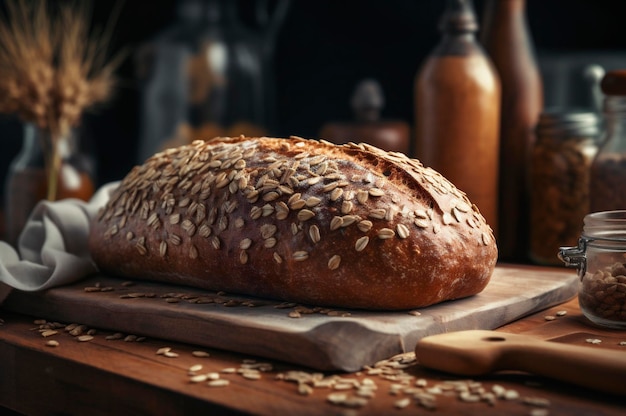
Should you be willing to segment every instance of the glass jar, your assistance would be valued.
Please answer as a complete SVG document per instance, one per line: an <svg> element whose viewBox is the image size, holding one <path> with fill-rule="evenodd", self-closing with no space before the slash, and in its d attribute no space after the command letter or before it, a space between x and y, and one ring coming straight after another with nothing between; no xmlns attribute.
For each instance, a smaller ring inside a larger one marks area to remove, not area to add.
<svg viewBox="0 0 626 416"><path fill-rule="evenodd" d="M583 231L577 247L562 247L559 251L559 256L567 266L577 268L581 280L579 288L579 302L582 313L591 321L599 325L613 328L626 329L626 210L590 213L584 219Z"/></svg>
<svg viewBox="0 0 626 416"><path fill-rule="evenodd" d="M600 118L594 111L550 109L541 114L537 128L537 141L532 149L530 167L530 259L536 263L546 265L562 265L556 254L561 245L575 245L580 235L583 219L589 211L589 177L591 164L598 150L597 139L600 131L599 124Z"/></svg>
<svg viewBox="0 0 626 416"><path fill-rule="evenodd" d="M591 201L590 212L595 212L626 209L626 70L608 71L601 83L601 89L605 95L604 106L604 115L606 126L606 131L599 151L591 167L590 188L590 197Z"/></svg>

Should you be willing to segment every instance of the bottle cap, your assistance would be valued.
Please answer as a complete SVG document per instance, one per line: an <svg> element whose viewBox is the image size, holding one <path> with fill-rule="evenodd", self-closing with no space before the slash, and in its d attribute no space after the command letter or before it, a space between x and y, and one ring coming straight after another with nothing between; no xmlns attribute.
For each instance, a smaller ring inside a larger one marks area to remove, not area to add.
<svg viewBox="0 0 626 416"><path fill-rule="evenodd" d="M471 0L447 0L447 4L446 9L439 23L439 29L443 32L451 32L455 33L474 32L478 31L478 24Z"/></svg>
<svg viewBox="0 0 626 416"><path fill-rule="evenodd" d="M603 78L601 82L601 89L604 94L609 95L626 95L626 68L621 70L616 70L608 71Z"/></svg>
<svg viewBox="0 0 626 416"><path fill-rule="evenodd" d="M376 80L372 79L365 79L358 84L351 99L351 105L354 112L355 116L358 121L375 121L379 119L380 113L384 105L384 97L382 88Z"/></svg>

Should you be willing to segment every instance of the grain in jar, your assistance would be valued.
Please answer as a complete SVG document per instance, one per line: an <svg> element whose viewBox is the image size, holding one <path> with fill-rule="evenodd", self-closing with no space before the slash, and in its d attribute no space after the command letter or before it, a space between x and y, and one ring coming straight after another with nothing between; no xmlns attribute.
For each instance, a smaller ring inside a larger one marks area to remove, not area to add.
<svg viewBox="0 0 626 416"><path fill-rule="evenodd" d="M577 268L580 279L579 292L578 297L581 311L593 323L611 328L626 329L626 210L617 210L591 213L585 216L583 229L577 247L562 247L559 251L559 256L567 266Z"/></svg>
<svg viewBox="0 0 626 416"><path fill-rule="evenodd" d="M581 231L583 218L589 211L589 179L591 163L597 152L597 138L599 134L599 117L594 111L549 109L541 114L537 129L537 139L531 154L530 180L531 186L530 194L531 200L530 227L530 257L533 262L546 265L557 265L561 264L556 254L561 245L575 245Z"/></svg>

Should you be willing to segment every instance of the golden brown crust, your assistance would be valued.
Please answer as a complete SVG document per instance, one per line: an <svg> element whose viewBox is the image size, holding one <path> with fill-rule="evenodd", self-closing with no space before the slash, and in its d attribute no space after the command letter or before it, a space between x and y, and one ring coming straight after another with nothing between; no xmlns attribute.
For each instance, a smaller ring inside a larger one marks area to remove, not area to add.
<svg viewBox="0 0 626 416"><path fill-rule="evenodd" d="M335 145L327 142L294 138L284 139L239 137L194 143L157 154L130 172L91 225L90 248L94 260L103 271L120 275L324 306L372 309L409 309L476 294L486 286L495 266L497 250L492 231L468 198L438 173L399 153L389 153L365 144Z"/></svg>

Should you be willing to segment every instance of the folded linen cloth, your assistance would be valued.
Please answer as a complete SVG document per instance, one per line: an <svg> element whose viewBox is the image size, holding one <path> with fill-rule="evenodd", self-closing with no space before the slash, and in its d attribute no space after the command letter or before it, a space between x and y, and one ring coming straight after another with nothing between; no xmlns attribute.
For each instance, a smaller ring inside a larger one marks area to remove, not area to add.
<svg viewBox="0 0 626 416"><path fill-rule="evenodd" d="M16 250L9 244L0 240L0 304L13 288L24 291L37 291L74 282L96 272L97 268L91 259L87 244L90 220L107 201L111 192L119 183L114 182L101 187L88 202L75 199L66 199L58 201L40 201L32 212L19 238Z"/></svg>

